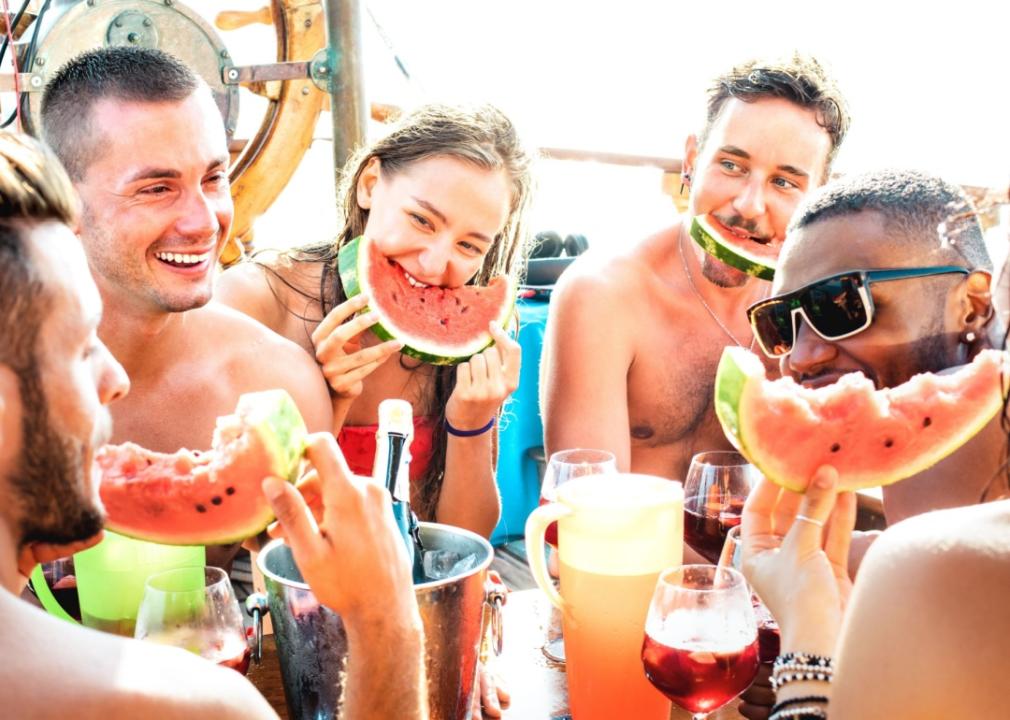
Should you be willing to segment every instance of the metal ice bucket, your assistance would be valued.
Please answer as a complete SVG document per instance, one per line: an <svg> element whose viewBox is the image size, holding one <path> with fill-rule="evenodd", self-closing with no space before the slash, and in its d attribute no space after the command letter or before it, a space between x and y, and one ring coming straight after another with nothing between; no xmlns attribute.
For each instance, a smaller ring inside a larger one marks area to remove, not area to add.
<svg viewBox="0 0 1010 720"><path fill-rule="evenodd" d="M476 555L476 563L470 570L449 578L414 585L425 633L425 653L431 720L468 720L473 697L486 598L485 583L493 552L487 540L471 532L455 527L432 523L421 523L421 539L426 550L450 550L463 556ZM264 576L285 694L291 720L330 720L339 716L347 649L347 640L340 616L319 604L300 574L288 546L279 540L270 543L259 553L258 564ZM395 676L397 659L396 648L390 648L389 666L382 670Z"/></svg>

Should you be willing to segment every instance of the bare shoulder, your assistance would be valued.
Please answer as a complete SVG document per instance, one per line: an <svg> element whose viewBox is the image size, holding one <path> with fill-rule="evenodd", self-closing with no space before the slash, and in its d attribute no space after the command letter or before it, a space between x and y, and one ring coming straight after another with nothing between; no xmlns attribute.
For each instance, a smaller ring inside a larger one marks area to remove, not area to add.
<svg viewBox="0 0 1010 720"><path fill-rule="evenodd" d="M257 253L255 259L247 259L221 273L216 282L214 298L215 302L232 307L253 318L280 334L285 336L293 315L313 316L313 310L318 304L317 297L321 267L318 263L293 263L282 254L273 251Z"/></svg>
<svg viewBox="0 0 1010 720"><path fill-rule="evenodd" d="M68 715L85 720L116 720L130 718L245 720L277 717L267 703L246 679L233 671L221 668L184 651L112 636L59 621L13 597L3 598L5 618L17 621L6 630L0 644L5 658L18 660L0 665L0 683L5 689L3 716L27 719Z"/></svg>
<svg viewBox="0 0 1010 720"><path fill-rule="evenodd" d="M573 306L590 309L605 314L627 312L628 307L638 302L647 302L657 274L657 264L655 260L655 245L662 240L668 230L636 243L616 254L591 251L579 257L561 276L552 296L552 305Z"/></svg>
<svg viewBox="0 0 1010 720"><path fill-rule="evenodd" d="M199 310L202 325L201 334L215 346L219 365L219 373L228 378L237 393L249 392L277 387L286 389L293 396L311 431L330 430L332 407L326 382L314 357L304 348L233 308L217 304L211 304Z"/></svg>
<svg viewBox="0 0 1010 720"><path fill-rule="evenodd" d="M1006 637L1010 636L1010 616L1006 600L1010 595L1010 500L929 513L906 520L887 530L870 549L857 579L839 650L840 668L832 715L840 718L915 717L996 717L1005 712L1005 695L983 679L1004 662ZM952 667L968 685L949 682ZM871 686L882 689L871 697L858 689Z"/></svg>

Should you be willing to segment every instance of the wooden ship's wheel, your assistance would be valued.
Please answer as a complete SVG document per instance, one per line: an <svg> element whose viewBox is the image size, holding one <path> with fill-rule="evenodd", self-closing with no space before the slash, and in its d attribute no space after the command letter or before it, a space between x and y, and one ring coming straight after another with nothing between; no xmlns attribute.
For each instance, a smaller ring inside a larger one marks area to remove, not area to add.
<svg viewBox="0 0 1010 720"><path fill-rule="evenodd" d="M211 88L225 124L232 158L230 177L236 213L232 233L221 259L225 265L235 261L251 243L253 222L267 210L288 183L310 145L319 114L329 104L329 94L311 78L326 62L326 25L322 0L270 0L270 5L253 12L222 11L214 21L219 30L233 30L254 22L273 24L276 36L276 63L237 67L216 30L200 15L176 0L52 0L41 3L37 11L25 11L15 26L20 98L24 129L37 135L42 94L49 79L62 65L85 50L112 45L159 48L179 58L201 76ZM235 139L241 84L269 101L262 122L250 140ZM9 75L0 82L0 90L15 90L14 78Z"/></svg>

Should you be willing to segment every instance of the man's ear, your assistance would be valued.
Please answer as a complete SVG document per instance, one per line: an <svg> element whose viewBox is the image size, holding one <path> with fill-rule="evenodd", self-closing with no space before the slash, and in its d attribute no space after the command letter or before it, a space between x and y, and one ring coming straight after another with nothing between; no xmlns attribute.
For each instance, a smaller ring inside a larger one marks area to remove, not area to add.
<svg viewBox="0 0 1010 720"><path fill-rule="evenodd" d="M962 322L965 330L981 335L984 329L994 317L994 308L991 295L991 274L983 270L975 270L966 279L966 293L963 305Z"/></svg>
<svg viewBox="0 0 1010 720"><path fill-rule="evenodd" d="M361 172L357 181L356 194L357 203L363 209L370 209L372 193L373 189L379 178L381 166L381 160L377 157L372 157Z"/></svg>
<svg viewBox="0 0 1010 720"><path fill-rule="evenodd" d="M690 182L690 178L693 178L699 148L697 136L691 133L686 139L685 144L684 157L682 163L681 176L686 185Z"/></svg>

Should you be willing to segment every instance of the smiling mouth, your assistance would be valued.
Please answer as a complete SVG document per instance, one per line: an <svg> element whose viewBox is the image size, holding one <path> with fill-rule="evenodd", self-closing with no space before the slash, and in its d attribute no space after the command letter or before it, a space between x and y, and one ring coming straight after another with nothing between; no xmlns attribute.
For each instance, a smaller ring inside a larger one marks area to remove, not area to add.
<svg viewBox="0 0 1010 720"><path fill-rule="evenodd" d="M772 238L760 236L749 232L737 225L730 225L720 220L718 217L715 218L724 229L733 236L743 240L750 241L760 245L768 245L772 242Z"/></svg>
<svg viewBox="0 0 1010 720"><path fill-rule="evenodd" d="M162 252L155 253L155 257L159 260L171 266L181 268L192 268L205 262L211 257L211 251L198 254Z"/></svg>
<svg viewBox="0 0 1010 720"><path fill-rule="evenodd" d="M401 270L410 285L416 288L427 288L432 286L427 284L420 281L411 275L401 266Z"/></svg>

